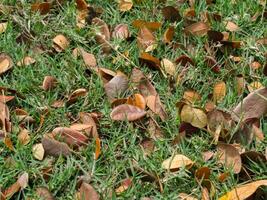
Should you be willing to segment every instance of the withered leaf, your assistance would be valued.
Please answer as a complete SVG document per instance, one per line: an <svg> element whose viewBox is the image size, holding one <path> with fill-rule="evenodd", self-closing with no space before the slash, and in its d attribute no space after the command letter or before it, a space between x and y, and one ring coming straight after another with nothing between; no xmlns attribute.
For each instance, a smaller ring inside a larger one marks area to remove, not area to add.
<svg viewBox="0 0 267 200"><path fill-rule="evenodd" d="M35 63L37 61L35 59L29 56L24 57L22 60L21 59L18 63L17 61L17 66L27 66Z"/></svg>
<svg viewBox="0 0 267 200"><path fill-rule="evenodd" d="M57 36L53 38L53 47L55 50L56 51L60 53L61 52L68 48L68 47L70 43L66 37L64 35L60 34L58 35Z"/></svg>
<svg viewBox="0 0 267 200"><path fill-rule="evenodd" d="M178 170L178 169L183 167L187 167L189 168L193 166L194 162L192 160L185 156L181 154L177 154L173 156L172 156L164 161L163 160L162 166L164 169L173 170Z"/></svg>
<svg viewBox="0 0 267 200"><path fill-rule="evenodd" d="M122 40L126 39L130 37L130 34L129 29L127 24L121 24L117 25L114 29L113 34L112 32L112 37L118 39L122 39Z"/></svg>
<svg viewBox="0 0 267 200"><path fill-rule="evenodd" d="M163 8L162 11L162 15L163 15L165 20L168 21L173 22L180 21L182 19L181 15L180 15L178 10L172 6L167 6Z"/></svg>
<svg viewBox="0 0 267 200"><path fill-rule="evenodd" d="M205 58L205 62L207 65L213 72L218 73L220 72L220 66L216 60L214 60L216 59L210 56L206 56Z"/></svg>
<svg viewBox="0 0 267 200"><path fill-rule="evenodd" d="M123 11L128 11L132 8L133 4L132 0L119 0L119 10L125 12Z"/></svg>
<svg viewBox="0 0 267 200"><path fill-rule="evenodd" d="M27 129L23 129L19 132L18 136L18 140L22 145L26 145L30 142L30 138L29 131Z"/></svg>
<svg viewBox="0 0 267 200"><path fill-rule="evenodd" d="M177 196L182 200L196 200L198 199L193 196L189 194L183 193L181 193Z"/></svg>
<svg viewBox="0 0 267 200"><path fill-rule="evenodd" d="M40 3L33 3L31 6L31 10L35 12L41 12L39 13L43 15L46 14L50 11L51 5L51 3L49 2L44 2Z"/></svg>
<svg viewBox="0 0 267 200"><path fill-rule="evenodd" d="M148 108L150 108L154 113L158 114L162 121L166 120L168 117L168 116L160 100L160 98L158 94L156 95L150 95L145 98L147 103Z"/></svg>
<svg viewBox="0 0 267 200"><path fill-rule="evenodd" d="M95 121L90 113L80 112L79 115L79 119L83 124L87 124L92 126L92 129L90 135L88 135L89 137L98 138L98 134L97 127Z"/></svg>
<svg viewBox="0 0 267 200"><path fill-rule="evenodd" d="M232 145L231 144L219 143L217 147L218 154L219 158L218 162L225 165L228 168L233 168L234 173L237 174L241 171L242 164L240 155L238 150Z"/></svg>
<svg viewBox="0 0 267 200"><path fill-rule="evenodd" d="M10 115L9 110L7 106L4 102L0 101L0 129L4 131L6 133L12 132L11 131L11 126Z"/></svg>
<svg viewBox="0 0 267 200"><path fill-rule="evenodd" d="M47 91L51 90L55 88L57 83L57 79L55 77L51 76L45 76L43 81L42 88L46 91Z"/></svg>
<svg viewBox="0 0 267 200"><path fill-rule="evenodd" d="M119 187L115 189L115 192L118 194L120 194L127 190L132 184L132 180L129 178L125 179L124 179Z"/></svg>
<svg viewBox="0 0 267 200"><path fill-rule="evenodd" d="M215 84L213 90L213 98L214 102L218 102L222 101L226 94L226 86L225 82L221 81L220 81L216 83Z"/></svg>
<svg viewBox="0 0 267 200"><path fill-rule="evenodd" d="M147 28L152 31L154 31L160 28L163 25L159 22L149 22L144 20L136 19L138 20L134 20L132 24L134 27L139 29L145 26Z"/></svg>
<svg viewBox="0 0 267 200"><path fill-rule="evenodd" d="M160 70L160 60L157 58L145 52L141 53L141 54L139 58L139 62L143 65L146 65L152 69L156 70Z"/></svg>
<svg viewBox="0 0 267 200"><path fill-rule="evenodd" d="M13 67L13 62L10 56L4 53L0 53L0 75L8 71L9 70Z"/></svg>
<svg viewBox="0 0 267 200"><path fill-rule="evenodd" d="M36 190L36 194L43 200L53 200L55 199L48 189L49 188L43 187L38 187Z"/></svg>
<svg viewBox="0 0 267 200"><path fill-rule="evenodd" d="M166 74L173 76L175 75L176 71L176 67L174 63L168 59L164 58L163 58L160 63L161 64L161 68L166 72Z"/></svg>
<svg viewBox="0 0 267 200"><path fill-rule="evenodd" d="M189 105L184 105L181 110L180 116L182 121L185 122L189 123L193 126L199 128L204 128L207 124L207 117L206 113L202 110L197 108L195 108Z"/></svg>
<svg viewBox="0 0 267 200"><path fill-rule="evenodd" d="M42 143L37 143L39 144L36 144L32 147L33 157L40 161L43 160L45 151L43 146Z"/></svg>
<svg viewBox="0 0 267 200"><path fill-rule="evenodd" d="M201 36L206 35L208 31L210 28L208 24L203 22L197 22L195 23L190 25L185 28L184 30L186 34L191 34L197 36Z"/></svg>
<svg viewBox="0 0 267 200"><path fill-rule="evenodd" d="M132 105L138 107L139 107L139 108L144 110L146 106L146 102L143 96L142 95L137 93L138 94L134 94L133 97L129 97L126 102L126 104Z"/></svg>
<svg viewBox="0 0 267 200"><path fill-rule="evenodd" d="M240 30L240 28L233 22L230 21L226 22L226 29L232 32L235 32Z"/></svg>
<svg viewBox="0 0 267 200"><path fill-rule="evenodd" d="M134 121L139 119L145 116L147 112L135 106L124 104L117 106L112 111L110 115L111 119L117 121L123 121L127 120L130 121Z"/></svg>
<svg viewBox="0 0 267 200"><path fill-rule="evenodd" d="M216 42L220 41L224 39L224 35L220 32L218 31L210 30L207 32L209 41Z"/></svg>
<svg viewBox="0 0 267 200"><path fill-rule="evenodd" d="M242 95L245 89L245 80L243 76L242 75L238 75L236 78L236 85L237 93L239 96Z"/></svg>
<svg viewBox="0 0 267 200"><path fill-rule="evenodd" d="M164 32L163 38L163 42L166 44L172 43L171 42L173 39L175 32L174 28L175 27L171 26Z"/></svg>
<svg viewBox="0 0 267 200"><path fill-rule="evenodd" d="M79 47L80 48L75 48L73 51L73 55L76 59L79 55L81 55L86 66L86 67L90 68L91 67L96 67L97 65L97 61L94 55L85 51L83 48Z"/></svg>
<svg viewBox="0 0 267 200"><path fill-rule="evenodd" d="M53 139L46 136L42 139L42 144L44 148L45 152L46 155L50 155L56 157L61 156L59 155L67 156L71 154L71 152L67 144L63 143L64 142L59 142Z"/></svg>
<svg viewBox="0 0 267 200"><path fill-rule="evenodd" d="M78 200L99 200L100 198L97 192L96 191L90 184L83 182L80 187L79 190L79 194L80 192Z"/></svg>
<svg viewBox="0 0 267 200"><path fill-rule="evenodd" d="M0 24L0 34L4 33L5 32L7 28L8 22L3 22L1 23Z"/></svg>
<svg viewBox="0 0 267 200"><path fill-rule="evenodd" d="M138 47L146 52L148 52L154 50L156 47L156 39L152 32L146 27L144 26L140 28L137 38Z"/></svg>
<svg viewBox="0 0 267 200"><path fill-rule="evenodd" d="M85 0L76 0L76 5L78 10L83 11L83 10L87 10L88 5L87 4Z"/></svg>
<svg viewBox="0 0 267 200"><path fill-rule="evenodd" d="M202 168L198 168L195 172L195 177L200 180L203 179L208 179L211 173L211 169L210 171L209 167L200 167Z"/></svg>

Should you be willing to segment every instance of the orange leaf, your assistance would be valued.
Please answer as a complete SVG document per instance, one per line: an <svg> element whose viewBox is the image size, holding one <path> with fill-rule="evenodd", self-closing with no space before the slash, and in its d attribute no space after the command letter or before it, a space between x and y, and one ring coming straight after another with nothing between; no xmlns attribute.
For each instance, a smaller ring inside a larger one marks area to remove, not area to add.
<svg viewBox="0 0 267 200"><path fill-rule="evenodd" d="M163 25L159 22L146 22L148 21L137 19L139 20L134 20L132 24L135 28L139 28L139 29L144 27L144 26L150 30L153 31L157 30Z"/></svg>
<svg viewBox="0 0 267 200"><path fill-rule="evenodd" d="M213 91L213 98L214 102L218 102L222 101L226 94L226 86L225 82L221 81L217 82L214 86Z"/></svg>
<svg viewBox="0 0 267 200"><path fill-rule="evenodd" d="M14 147L12 142L10 138L9 137L5 137L4 140L4 144L12 151L14 151Z"/></svg>
<svg viewBox="0 0 267 200"><path fill-rule="evenodd" d="M51 3L47 2L42 2L44 3L35 3L31 5L31 10L35 12L41 12L39 13L43 15L46 14L50 11L51 5Z"/></svg>
<svg viewBox="0 0 267 200"><path fill-rule="evenodd" d="M141 53L141 54L139 58L140 63L143 64L144 64L153 69L160 70L160 60L153 56L145 52Z"/></svg>
<svg viewBox="0 0 267 200"><path fill-rule="evenodd" d="M101 153L101 140L98 138L96 138L96 142L95 153L95 158L94 158L96 161Z"/></svg>
<svg viewBox="0 0 267 200"><path fill-rule="evenodd" d="M87 10L88 5L87 4L85 0L76 0L76 5L78 10L83 11L83 10Z"/></svg>
<svg viewBox="0 0 267 200"><path fill-rule="evenodd" d="M146 106L146 102L144 98L141 94L134 94L133 98L131 97L128 98L126 103L130 105L136 106L139 107L139 108L144 110Z"/></svg>
<svg viewBox="0 0 267 200"><path fill-rule="evenodd" d="M175 27L171 26L165 31L163 38L163 42L167 44L171 43L171 42L173 39L175 32L174 28Z"/></svg>

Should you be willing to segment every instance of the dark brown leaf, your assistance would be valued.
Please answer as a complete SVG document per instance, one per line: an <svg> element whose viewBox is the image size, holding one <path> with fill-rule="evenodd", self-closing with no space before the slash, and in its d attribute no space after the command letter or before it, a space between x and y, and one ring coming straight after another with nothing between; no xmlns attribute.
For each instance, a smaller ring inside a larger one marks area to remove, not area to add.
<svg viewBox="0 0 267 200"><path fill-rule="evenodd" d="M174 26L170 26L165 32L163 38L163 42L166 44L172 43L171 42L173 39L175 33Z"/></svg>
<svg viewBox="0 0 267 200"><path fill-rule="evenodd" d="M31 10L35 12L41 12L39 13L43 15L46 14L50 11L51 5L51 3L47 2L42 2L44 3L35 3L31 5Z"/></svg>
<svg viewBox="0 0 267 200"><path fill-rule="evenodd" d="M79 197L81 197L77 199L82 200L100 200L100 198L97 192L96 191L90 184L83 182L81 185L80 189L79 190L79 194L80 192Z"/></svg>
<svg viewBox="0 0 267 200"><path fill-rule="evenodd" d="M157 58L145 52L141 53L141 54L139 58L139 62L143 65L146 65L152 69L156 70L160 70L160 60Z"/></svg>
<svg viewBox="0 0 267 200"><path fill-rule="evenodd" d="M175 8L172 6L167 6L163 8L162 11L162 15L163 15L165 20L168 21L173 22L180 21L182 19L180 13L179 15L179 11Z"/></svg>
<svg viewBox="0 0 267 200"><path fill-rule="evenodd" d="M216 42L223 40L224 36L221 32L217 31L210 30L207 32L209 41Z"/></svg>
<svg viewBox="0 0 267 200"><path fill-rule="evenodd" d="M47 155L53 156L55 157L59 157L60 155L67 156L71 154L71 152L67 144L60 142L57 141L46 136L44 136L44 138L42 140L42 144L44 148L46 156Z"/></svg>

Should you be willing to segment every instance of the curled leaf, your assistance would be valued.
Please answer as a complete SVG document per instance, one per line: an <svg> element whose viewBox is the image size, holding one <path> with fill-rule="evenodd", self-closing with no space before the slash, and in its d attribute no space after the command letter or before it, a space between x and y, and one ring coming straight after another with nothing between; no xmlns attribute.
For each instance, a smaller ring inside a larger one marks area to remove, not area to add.
<svg viewBox="0 0 267 200"><path fill-rule="evenodd" d="M64 35L60 34L58 35L54 38L53 39L53 47L57 52L61 52L68 48L68 47L70 43L66 37Z"/></svg>

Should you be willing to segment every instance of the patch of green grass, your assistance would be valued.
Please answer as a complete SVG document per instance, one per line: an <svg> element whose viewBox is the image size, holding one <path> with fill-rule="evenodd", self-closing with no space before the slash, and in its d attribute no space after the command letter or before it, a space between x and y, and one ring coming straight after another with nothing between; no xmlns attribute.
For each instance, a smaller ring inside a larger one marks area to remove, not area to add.
<svg viewBox="0 0 267 200"><path fill-rule="evenodd" d="M155 151L149 156L144 156L140 143L148 134L131 123L123 122L113 122L110 118L111 106L106 97L101 79L95 74L87 75L82 60L75 60L72 56L72 49L80 46L96 56L99 66L122 71L129 75L133 67L123 59L114 64L113 59L118 56L116 50L106 56L102 55L100 47L95 43L92 30L89 26L82 30L76 29L76 8L73 0L44 16L30 12L30 3L26 1L18 1L5 0L1 3L15 6L16 9L22 6L23 17L18 9L9 15L0 15L0 20L7 20L9 24L6 32L0 35L0 51L9 54L15 63L27 55L33 56L37 61L34 65L19 67L15 65L14 69L0 78L0 86L9 87L15 89L24 95L25 99L17 98L13 104L9 106L12 114L13 130L11 137L15 147L15 152L8 150L1 141L0 146L0 188L6 188L15 182L18 175L25 171L29 173L30 178L29 187L15 195L14 199L24 199L36 196L35 188L45 186L59 199L73 199L76 192L78 177L91 172L94 167L91 183L103 199L139 199L146 196L155 199L177 199L177 195L182 192L195 195L200 198L201 188L195 179L192 170L182 169L174 173L168 173L160 167L162 162L175 153L182 153L196 162L198 167L207 166L212 170L211 180L216 188L214 200L239 183L239 176L231 174L230 178L224 183L218 182L217 178L218 174L224 171L224 167L219 167L215 159L204 162L201 156L201 152L214 149L210 142L212 137L206 132L202 132L187 139L178 145L172 145L172 141L178 135L179 119L175 104L182 96L184 91L189 88L197 90L203 97L202 107L212 92L214 83L221 80L225 81L227 85L227 96L217 107L229 110L244 98L237 96L235 88L235 76L239 74L243 75L249 83L257 80L267 87L267 79L262 74L262 69L251 71L249 65L251 57L263 64L267 61L264 55L267 46L256 47L255 40L266 36L266 19L252 22L251 17L257 12L262 12L262 8L257 1L244 0L232 5L231 0L219 0L213 5L209 6L203 1L197 1L195 8L197 20L201 18L201 13L205 11L220 13L224 20L230 20L239 25L241 31L234 34L232 39L243 41L245 45L242 49L225 51L220 62L228 61L220 74L216 74L209 69L204 62L204 58L207 54L203 47L207 41L207 37L186 37L183 33L183 21L175 24L175 35L174 40L186 46L194 44L192 52L179 48L174 50L162 44L151 53L156 57L174 60L183 54L191 56L197 65L189 69L185 84L177 86L173 92L169 89L169 81L158 72L142 67L146 75L151 75L151 81L157 90L169 116L168 120L162 122L157 116L156 119L165 134L165 139L155 141ZM67 126L72 124L66 113L70 113L75 117L80 111L85 112L100 111L103 115L99 125L99 131L102 144L102 155L95 163L93 156L95 145L93 140L87 148L67 158L54 158L48 157L41 161L34 159L32 153L32 146L40 141L43 135L50 132L58 126ZM136 4L131 11L124 13L119 12L116 1L96 1L90 0L91 5L102 7L104 11L101 17L112 29L121 22L129 25L132 36L136 37L138 32L131 24L134 19L143 19L149 21L163 21L159 10L165 5L150 1L144 1L140 4ZM156 183L142 182L142 174L132 172L133 182L132 186L121 195L116 195L114 191L122 180L130 176L128 169L132 169L133 161L137 161L140 167L163 178L163 190L160 194ZM56 100L79 88L85 88L89 91L87 96L78 100L75 104L64 108L52 109L46 117L43 125L39 132L34 132L40 120L40 107L48 107ZM31 142L25 146L19 144L17 137L19 124L15 119L13 111L17 106L26 110L36 121L36 125L26 125L31 132ZM51 56L46 53L36 56L31 47L38 45L51 47L53 38L60 33L65 35L71 42L70 47L64 52ZM137 46L136 39L132 42L120 41L112 41L112 46L118 46L118 52L129 51L130 60L139 66L138 58L140 51ZM21 33L24 26L35 33L35 38L31 44L17 44L16 37ZM43 78L48 75L52 75L57 78L59 84L54 90L46 92L41 89ZM252 163L251 170L254 174L253 179L259 179L266 178L266 166L259 163ZM226 31L223 22L212 21L211 25L214 30ZM165 30L170 24L164 22L162 28L155 32L156 38L160 41ZM249 148L263 152L266 146L266 139L259 145L255 145ZM236 55L242 58L241 63L234 63L228 59L230 55ZM43 171L52 165L52 171L49 178L43 176ZM190 6L185 2L179 9L181 14ZM266 119L262 119L263 131L267 132ZM21 24L15 24L12 17L17 17ZM168 1L167 5L176 5L176 1ZM144 122L141 126L146 127Z"/></svg>

